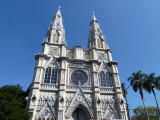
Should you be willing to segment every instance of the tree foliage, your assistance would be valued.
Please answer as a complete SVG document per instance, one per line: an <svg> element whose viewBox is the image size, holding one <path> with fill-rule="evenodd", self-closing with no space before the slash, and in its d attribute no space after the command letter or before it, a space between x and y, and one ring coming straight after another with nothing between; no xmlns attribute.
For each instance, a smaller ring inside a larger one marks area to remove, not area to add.
<svg viewBox="0 0 160 120"><path fill-rule="evenodd" d="M125 83L122 83L121 86L122 91L123 95L123 96L127 95L127 91L125 89Z"/></svg>
<svg viewBox="0 0 160 120"><path fill-rule="evenodd" d="M144 111L144 108L141 106L137 106L139 107L135 108L133 112L134 112L134 114L131 119L132 120L146 120L146 115ZM159 114L157 112L157 108L155 107L146 107L146 109L147 109L150 120L158 120L157 114Z"/></svg>
<svg viewBox="0 0 160 120"><path fill-rule="evenodd" d="M0 120L28 120L30 116L29 112L25 109L25 98L24 91L23 91L21 86L19 85L7 85L0 88Z"/></svg>
<svg viewBox="0 0 160 120"><path fill-rule="evenodd" d="M126 102L126 106L128 118L130 120L130 115L128 103L126 95L127 95L127 92L125 88L125 83L122 83L121 86L123 97L124 97Z"/></svg>
<svg viewBox="0 0 160 120"><path fill-rule="evenodd" d="M137 90L139 90L139 94L140 93L144 108L146 115L147 120L150 120L149 117L146 107L144 101L144 97L142 87L143 87L144 79L144 74L140 73L142 72L140 71L137 72L132 74L132 76L128 78L128 82L129 80L131 85L132 86L134 91L137 92Z"/></svg>

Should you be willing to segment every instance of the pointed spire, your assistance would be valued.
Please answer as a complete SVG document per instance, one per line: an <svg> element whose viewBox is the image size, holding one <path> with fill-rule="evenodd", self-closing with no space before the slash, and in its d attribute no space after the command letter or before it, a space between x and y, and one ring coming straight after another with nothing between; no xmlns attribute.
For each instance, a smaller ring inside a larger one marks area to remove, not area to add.
<svg viewBox="0 0 160 120"><path fill-rule="evenodd" d="M51 22L51 24L47 32L47 34L45 42L47 42L59 44L66 44L65 39L65 31L63 25L63 19L62 17L60 8L62 7L58 6L58 10L56 14L55 14L53 18L53 22Z"/></svg>
<svg viewBox="0 0 160 120"><path fill-rule="evenodd" d="M63 21L60 9L62 7L58 6L58 10L56 14L55 14L53 19L52 28L56 28L54 29L58 28L59 30L59 28L63 29Z"/></svg>
<svg viewBox="0 0 160 120"><path fill-rule="evenodd" d="M92 19L90 23L90 29L88 43L88 47L89 49L94 48L106 49L107 48L106 45L107 47L106 43L105 38L100 27L98 20L96 18L95 13L96 12L92 11L93 15L92 14Z"/></svg>
<svg viewBox="0 0 160 120"><path fill-rule="evenodd" d="M95 13L96 12L92 11L92 19L90 25L92 30L95 29L93 30L100 29L100 27L97 19L96 18Z"/></svg>
<svg viewBox="0 0 160 120"><path fill-rule="evenodd" d="M95 16L95 12L93 10L92 12L93 14L92 21L96 21L97 20Z"/></svg>
<svg viewBox="0 0 160 120"><path fill-rule="evenodd" d="M58 10L56 14L56 15L60 15L61 17L61 9L60 11L61 7L59 6L58 5Z"/></svg>

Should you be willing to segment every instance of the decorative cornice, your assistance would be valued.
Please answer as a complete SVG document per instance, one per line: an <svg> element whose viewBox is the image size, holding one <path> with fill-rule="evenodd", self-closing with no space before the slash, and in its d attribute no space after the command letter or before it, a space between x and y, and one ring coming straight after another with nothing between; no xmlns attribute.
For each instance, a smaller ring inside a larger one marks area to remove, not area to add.
<svg viewBox="0 0 160 120"><path fill-rule="evenodd" d="M118 65L118 62L116 61L109 61L108 64L111 65Z"/></svg>
<svg viewBox="0 0 160 120"><path fill-rule="evenodd" d="M44 67L40 66L35 66L34 69L40 68L44 69Z"/></svg>
<svg viewBox="0 0 160 120"><path fill-rule="evenodd" d="M114 76L114 74L119 75L119 73L112 73Z"/></svg>
<svg viewBox="0 0 160 120"><path fill-rule="evenodd" d="M62 43L64 44L52 43L50 43L45 41L41 44L43 45L47 44L48 45L52 45L61 46L65 46L66 48L66 44Z"/></svg>
<svg viewBox="0 0 160 120"><path fill-rule="evenodd" d="M40 58L41 57L48 60L50 57L45 54L39 53L35 55L35 58L36 60Z"/></svg>
<svg viewBox="0 0 160 120"><path fill-rule="evenodd" d="M59 70L67 71L66 70L66 69L60 68Z"/></svg>
<svg viewBox="0 0 160 120"><path fill-rule="evenodd" d="M92 73L99 73L96 71L92 71Z"/></svg>

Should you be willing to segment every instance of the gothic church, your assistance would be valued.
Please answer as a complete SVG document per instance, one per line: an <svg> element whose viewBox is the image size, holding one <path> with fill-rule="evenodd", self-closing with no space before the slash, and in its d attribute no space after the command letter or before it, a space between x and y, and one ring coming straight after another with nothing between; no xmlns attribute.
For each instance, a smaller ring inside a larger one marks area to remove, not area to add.
<svg viewBox="0 0 160 120"><path fill-rule="evenodd" d="M111 50L107 44L104 36L100 27L99 23L96 18L94 12L92 19L90 23L90 28L88 40L88 50L84 50L83 46L75 46L72 48L68 48L65 39L65 33L60 7L57 12L54 16L53 21L48 29L46 37L42 45L42 52L35 55L36 62L34 75L29 94L27 104L27 108L32 114L31 120L103 120L111 120L115 119L124 120L128 120L125 105L123 98L122 93L117 67L118 63L112 60Z"/></svg>

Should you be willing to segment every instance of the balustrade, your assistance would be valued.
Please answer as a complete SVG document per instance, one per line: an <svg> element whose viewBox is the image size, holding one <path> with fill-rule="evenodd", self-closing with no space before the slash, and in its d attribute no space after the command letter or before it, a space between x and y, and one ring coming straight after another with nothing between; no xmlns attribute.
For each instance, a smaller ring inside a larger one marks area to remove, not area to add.
<svg viewBox="0 0 160 120"><path fill-rule="evenodd" d="M114 93L114 89L111 87L106 87L108 88L104 87L101 87L100 90L101 93Z"/></svg>
<svg viewBox="0 0 160 120"><path fill-rule="evenodd" d="M77 91L78 87L79 86L75 86L71 85L73 86L69 85L67 86L66 87L66 91L75 92ZM81 90L84 92L92 92L92 87L85 86L81 86Z"/></svg>
<svg viewBox="0 0 160 120"><path fill-rule="evenodd" d="M49 90L53 91L54 90L58 90L58 85L54 84L41 84L41 88L39 89L44 90Z"/></svg>

